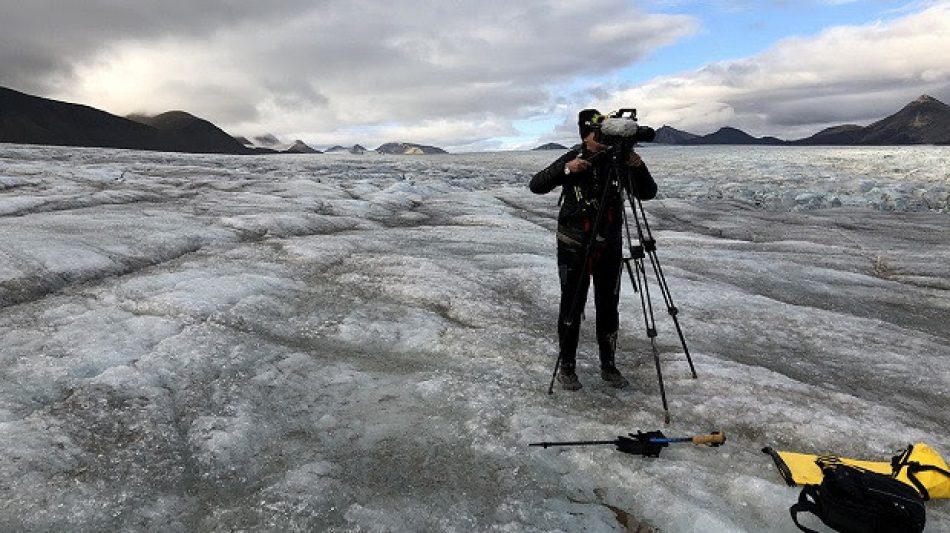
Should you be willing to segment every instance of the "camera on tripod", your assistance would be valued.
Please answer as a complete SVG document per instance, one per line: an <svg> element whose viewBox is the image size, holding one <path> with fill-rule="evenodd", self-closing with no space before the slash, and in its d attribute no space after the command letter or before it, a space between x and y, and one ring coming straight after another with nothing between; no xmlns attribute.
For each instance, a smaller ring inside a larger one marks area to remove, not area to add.
<svg viewBox="0 0 950 533"><path fill-rule="evenodd" d="M630 108L625 108L605 115L598 115L592 118L590 122L591 128L598 132L598 142L614 147L627 143L632 144L638 142L652 142L655 138L655 129L645 126L640 126L637 121L636 109Z"/></svg>

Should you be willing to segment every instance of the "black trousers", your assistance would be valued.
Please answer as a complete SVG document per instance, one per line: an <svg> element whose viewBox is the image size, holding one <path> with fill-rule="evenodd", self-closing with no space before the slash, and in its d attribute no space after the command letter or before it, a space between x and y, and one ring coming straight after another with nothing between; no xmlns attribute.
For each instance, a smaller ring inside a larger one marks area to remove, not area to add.
<svg viewBox="0 0 950 533"><path fill-rule="evenodd" d="M576 354L579 338L581 317L586 303L591 278L593 279L596 320L596 330L601 366L613 366L619 319L618 309L622 263L621 240L594 246L585 265L584 263L585 247L574 247L558 241L558 261L561 292L558 333L562 369L573 371L576 365ZM577 301L573 316L569 316L576 295Z"/></svg>

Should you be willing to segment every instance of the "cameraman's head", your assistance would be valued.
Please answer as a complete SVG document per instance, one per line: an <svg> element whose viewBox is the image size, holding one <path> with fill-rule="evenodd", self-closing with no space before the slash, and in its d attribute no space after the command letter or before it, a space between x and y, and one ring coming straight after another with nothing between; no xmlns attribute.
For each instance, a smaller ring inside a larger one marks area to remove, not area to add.
<svg viewBox="0 0 950 533"><path fill-rule="evenodd" d="M603 120L603 116L597 109L584 109L578 115L578 120L579 134L586 149L591 152L599 152L607 148L607 146L598 142L599 128L599 123Z"/></svg>

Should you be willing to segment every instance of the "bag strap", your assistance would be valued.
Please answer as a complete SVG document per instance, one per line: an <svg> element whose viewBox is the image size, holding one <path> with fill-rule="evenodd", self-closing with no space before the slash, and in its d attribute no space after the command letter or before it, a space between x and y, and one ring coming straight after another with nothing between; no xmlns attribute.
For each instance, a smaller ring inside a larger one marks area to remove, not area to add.
<svg viewBox="0 0 950 533"><path fill-rule="evenodd" d="M950 478L950 472L934 465L923 465L916 461L910 461L910 456L915 446L911 443L904 451L893 457L891 462L893 471L891 477L896 478L899 474L901 469L906 467L907 471L907 477L920 494L924 501L930 500L930 496L929 492L925 486L916 476L917 472L934 471Z"/></svg>
<svg viewBox="0 0 950 533"><path fill-rule="evenodd" d="M920 482L916 476L917 472L934 471L940 473L950 478L950 471L948 471L933 465L922 465L917 462L910 462L906 464L907 468L907 476L908 478L921 495L924 501L930 500L930 496L928 491L921 481Z"/></svg>
<svg viewBox="0 0 950 533"><path fill-rule="evenodd" d="M778 452L771 447L764 447L761 451L769 455L772 459L776 467L788 486L796 486L797 484L791 471L791 470Z"/></svg>
<svg viewBox="0 0 950 533"><path fill-rule="evenodd" d="M909 444L907 448L901 451L891 459L892 473L891 477L896 478L899 474L901 468L907 465L909 457L913 450L913 444Z"/></svg>
<svg viewBox="0 0 950 533"><path fill-rule="evenodd" d="M818 533L817 531L806 527L799 523L797 515L801 512L807 512L820 517L818 514L818 508L815 502L808 499L809 495L814 500L817 493L817 485L804 485L799 496L798 502L791 506L789 510L793 521L800 530L807 533Z"/></svg>

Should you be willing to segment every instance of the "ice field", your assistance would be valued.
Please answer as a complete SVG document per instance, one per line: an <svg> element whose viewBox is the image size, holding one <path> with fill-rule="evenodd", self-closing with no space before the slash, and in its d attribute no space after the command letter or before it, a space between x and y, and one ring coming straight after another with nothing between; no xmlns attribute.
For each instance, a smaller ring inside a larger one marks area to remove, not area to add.
<svg viewBox="0 0 950 533"><path fill-rule="evenodd" d="M221 156L0 145L0 531L620 531L653 528L666 532L797 531L787 512L800 490L786 486L762 447L886 460L909 443L922 441L950 457L950 147L856 148L722 147L644 147L640 151L659 185L659 197L645 205L699 379L693 380L671 321L660 306L658 341L673 422L664 425L655 369L636 294L623 282L618 364L633 386L617 392L600 381L590 304L577 358L582 391L546 393L557 350L556 192L538 197L526 189L530 177L561 154L557 151L412 157L371 155ZM609 448L528 448L536 441L608 439L640 429L681 436L722 430L729 441L719 449L674 444L656 460L627 455ZM950 531L950 501L928 501L928 531Z"/></svg>

